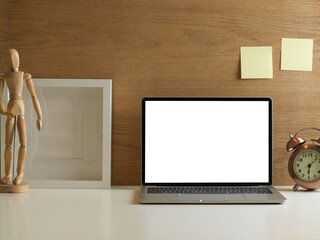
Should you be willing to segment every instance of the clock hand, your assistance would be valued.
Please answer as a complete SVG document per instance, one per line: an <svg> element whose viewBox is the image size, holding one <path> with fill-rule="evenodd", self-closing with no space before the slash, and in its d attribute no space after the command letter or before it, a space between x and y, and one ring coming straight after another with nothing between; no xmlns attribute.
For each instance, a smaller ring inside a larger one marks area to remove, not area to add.
<svg viewBox="0 0 320 240"><path fill-rule="evenodd" d="M314 162L318 160L318 159L314 160L310 165L312 165Z"/></svg>

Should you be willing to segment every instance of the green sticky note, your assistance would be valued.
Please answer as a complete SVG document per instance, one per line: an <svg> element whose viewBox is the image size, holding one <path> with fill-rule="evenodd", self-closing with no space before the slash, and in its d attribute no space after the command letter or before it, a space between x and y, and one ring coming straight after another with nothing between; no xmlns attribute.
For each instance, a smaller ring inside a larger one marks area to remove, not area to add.
<svg viewBox="0 0 320 240"><path fill-rule="evenodd" d="M286 38L282 38L281 59L281 70L289 70L308 71L312 71L313 49L313 39L300 39Z"/></svg>
<svg viewBox="0 0 320 240"><path fill-rule="evenodd" d="M273 78L273 70L272 51L272 47L270 46L263 46L259 47L241 47L240 49L241 61L241 78L244 79L260 79Z"/></svg>

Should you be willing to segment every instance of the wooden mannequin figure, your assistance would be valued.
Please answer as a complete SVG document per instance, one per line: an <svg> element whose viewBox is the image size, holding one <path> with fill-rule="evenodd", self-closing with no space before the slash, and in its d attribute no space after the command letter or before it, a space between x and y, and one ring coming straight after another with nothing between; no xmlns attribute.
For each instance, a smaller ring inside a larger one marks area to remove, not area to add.
<svg viewBox="0 0 320 240"><path fill-rule="evenodd" d="M14 49L9 49L5 55L6 61L10 71L0 74L0 112L7 116L6 125L4 161L5 159L5 172L6 176L1 179L1 185L7 184L13 178L11 166L12 160L12 147L15 125L15 121L17 121L17 126L19 138L20 146L18 154L17 175L13 181L13 185L18 185L21 183L23 176L23 168L26 156L27 148L26 123L24 118L25 110L24 103L22 99L23 80L26 80L26 85L31 96L34 108L38 117L37 124L38 131L42 129L42 114L39 102L37 98L33 82L30 74L19 71L19 53ZM10 95L10 99L7 106L7 110L5 110L5 106L1 98L4 85L4 81L6 81Z"/></svg>

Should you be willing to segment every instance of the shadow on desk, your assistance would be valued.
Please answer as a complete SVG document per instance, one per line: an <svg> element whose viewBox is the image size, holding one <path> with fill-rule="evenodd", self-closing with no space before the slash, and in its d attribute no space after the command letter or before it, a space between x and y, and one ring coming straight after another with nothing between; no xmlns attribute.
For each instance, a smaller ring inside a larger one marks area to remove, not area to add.
<svg viewBox="0 0 320 240"><path fill-rule="evenodd" d="M313 192L320 193L320 190L319 189L311 190L303 188L300 187L296 192ZM277 186L277 190L279 190L281 192L295 192L292 188L288 188L282 187L284 188L278 187Z"/></svg>
<svg viewBox="0 0 320 240"><path fill-rule="evenodd" d="M141 204L139 203L140 195L140 190L135 190L134 193L133 201L132 204L137 205Z"/></svg>

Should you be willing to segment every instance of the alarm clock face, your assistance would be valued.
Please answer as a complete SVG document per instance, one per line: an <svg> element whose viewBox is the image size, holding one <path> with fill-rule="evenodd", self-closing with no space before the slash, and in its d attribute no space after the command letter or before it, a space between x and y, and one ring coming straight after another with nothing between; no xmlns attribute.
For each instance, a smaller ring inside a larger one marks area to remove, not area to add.
<svg viewBox="0 0 320 240"><path fill-rule="evenodd" d="M320 179L320 153L317 151L309 149L308 149L301 152L295 157L293 166L294 170L295 173L297 177L304 181L310 182L315 180Z"/></svg>

